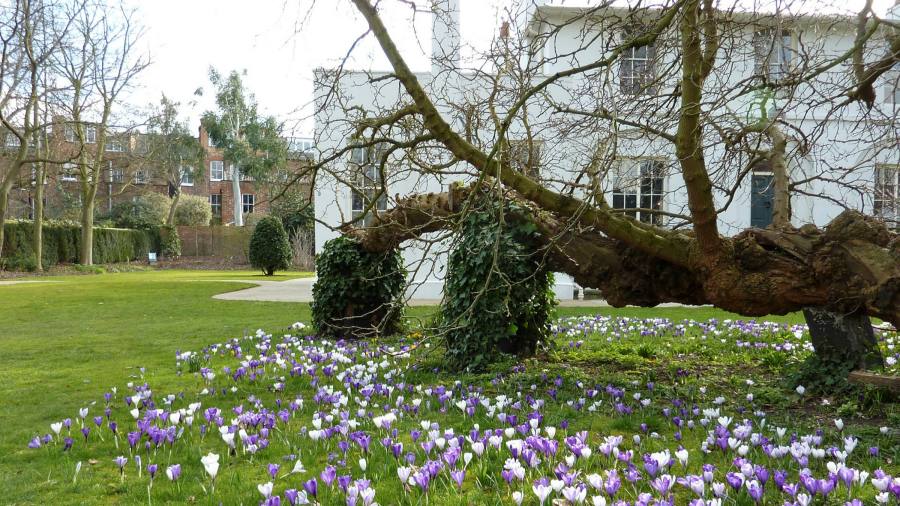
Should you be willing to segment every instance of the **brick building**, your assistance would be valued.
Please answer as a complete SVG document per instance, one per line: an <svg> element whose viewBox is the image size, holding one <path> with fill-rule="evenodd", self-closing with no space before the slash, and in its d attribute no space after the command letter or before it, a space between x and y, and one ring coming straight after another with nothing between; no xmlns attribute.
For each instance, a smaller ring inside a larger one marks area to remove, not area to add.
<svg viewBox="0 0 900 506"><path fill-rule="evenodd" d="M172 195L174 191L166 181L154 172L143 155L144 134L136 132L109 134L105 150L106 168L102 172L103 182L99 185L95 201L95 213L98 218L108 215L116 204L150 192ZM213 214L213 224L232 224L234 220L232 185L229 172L221 150L211 145L204 129L200 126L197 139L204 149L203 167L195 177L183 177L180 187L181 193L205 197L210 203ZM74 163L65 163L48 170L44 191L45 217L51 219L78 219L80 211L80 187L79 176ZM31 169L23 168L19 182L10 193L8 218L32 218L34 207L34 183ZM266 215L269 211L269 199L274 186L248 179L241 182L242 204L245 215ZM60 121L53 129L50 138L51 149L57 159L75 158L78 148L73 130ZM291 138L286 173L297 173L310 159L310 142ZM2 152L0 156L0 173L7 169L18 146L18 138L7 132L1 132ZM85 128L86 148L90 150L96 139L96 128L91 126ZM301 182L300 190L308 196L308 182Z"/></svg>

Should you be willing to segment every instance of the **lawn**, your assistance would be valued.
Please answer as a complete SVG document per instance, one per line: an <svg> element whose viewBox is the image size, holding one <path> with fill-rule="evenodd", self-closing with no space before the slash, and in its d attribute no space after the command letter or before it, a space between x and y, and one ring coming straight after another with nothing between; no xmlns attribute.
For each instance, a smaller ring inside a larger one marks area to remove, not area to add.
<svg viewBox="0 0 900 506"><path fill-rule="evenodd" d="M846 458L847 466L898 474L897 433L879 427L900 427L900 408L881 392L866 391L847 397L799 396L789 381L807 355L804 338L787 325L802 322L798 315L768 318L785 326L739 326L725 322L736 317L711 308L561 308L555 345L523 363L510 360L483 374L457 374L441 371L439 346L400 337L384 343L329 343L302 336L283 338L292 322L309 322L308 304L220 301L210 296L248 286L232 280L258 278L256 272L150 271L133 273L40 278L54 283L0 286L1 353L0 362L0 483L6 504L54 503L76 504L156 503L251 504L263 500L269 481L287 503L287 489L305 492L324 504L347 504L349 495L365 505L371 490L380 504L512 504L520 491L526 504L537 504L544 476L566 482L550 497L607 495L592 488L593 473L600 473L607 484L633 468L647 475L635 485L627 483L617 497L636 500L638 488L662 496L639 457L671 449L671 475L701 474L701 461L717 465L716 483L725 481L738 451L773 470L781 464L760 443L760 435L777 440L773 427L784 427L813 449L844 446L845 435L860 437L859 449ZM733 419L734 445L704 457L705 423L718 423L709 408ZM555 437L559 448L518 475L517 462L533 462L535 448ZM501 450L490 450L463 465L482 440L489 446L487 429L500 429ZM841 489L841 499L853 493L872 502L877 491L856 476L854 488ZM199 457L216 453L222 461L214 489ZM728 498L731 504L752 504L749 477ZM62 451L67 429L54 436L49 424L71 419L72 450ZM827 460L813 451L808 467L820 478L828 475ZM219 426L248 433L230 450ZM179 463L183 476L171 484L163 471ZM797 462L783 463L794 483L802 479ZM897 335L883 336L886 354L896 354ZM688 504L689 487L677 485L675 503ZM690 462L677 465L674 454L681 446L690 451ZM139 443L131 450L125 435L138 429ZM524 454L508 445L532 437ZM83 437L79 409L89 409L83 423L93 430ZM29 440L49 433L50 440L28 449ZM160 465L151 489L147 464ZM126 400L133 395L139 408L136 421ZM741 419L752 420L745 436L737 434ZM677 327L685 318L712 324ZM171 428L172 445L154 430ZM121 454L128 460L120 473L113 459ZM433 308L413 308L411 315L425 317ZM613 320L577 317L592 314L613 315ZM298 460L305 466L304 472L290 473ZM840 432L832 421L838 417L846 424ZM412 485L398 479L408 469ZM593 455L580 452L581 443L593 449ZM818 440L802 437L821 429ZM140 474L134 456L143 456ZM114 435L109 420L119 424ZM176 368L176 352L184 358Z"/></svg>

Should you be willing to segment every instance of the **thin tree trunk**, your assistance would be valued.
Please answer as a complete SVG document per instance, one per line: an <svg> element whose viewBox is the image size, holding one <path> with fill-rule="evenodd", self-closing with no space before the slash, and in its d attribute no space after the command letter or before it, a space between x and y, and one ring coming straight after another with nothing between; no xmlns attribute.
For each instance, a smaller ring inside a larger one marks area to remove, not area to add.
<svg viewBox="0 0 900 506"><path fill-rule="evenodd" d="M785 156L787 139L774 122L767 129L767 133L772 143L769 159L773 175L773 226L783 229L791 227L790 180Z"/></svg>
<svg viewBox="0 0 900 506"><path fill-rule="evenodd" d="M35 258L35 266L38 273L43 271L42 255L43 237L42 233L44 208L43 201L44 191L43 184L45 175L44 162L35 164L35 181L34 204L33 229L33 247Z"/></svg>
<svg viewBox="0 0 900 506"><path fill-rule="evenodd" d="M0 259L3 259L3 251L5 236L5 222L7 213L9 193L10 189L5 183L0 189Z"/></svg>
<svg viewBox="0 0 900 506"><path fill-rule="evenodd" d="M171 226L175 224L175 218L177 206L180 198L181 192L180 187L176 187L176 188L168 214L166 222L166 226L167 225Z"/></svg>
<svg viewBox="0 0 900 506"><path fill-rule="evenodd" d="M93 198L84 199L82 205L81 228L81 240L82 240L80 256L80 263L83 265L93 265L92 255L93 249L93 204L94 206Z"/></svg>
<svg viewBox="0 0 900 506"><path fill-rule="evenodd" d="M231 168L232 178L233 201L234 221L234 226L243 226L244 224L242 209L242 197L240 185L240 170L232 164Z"/></svg>

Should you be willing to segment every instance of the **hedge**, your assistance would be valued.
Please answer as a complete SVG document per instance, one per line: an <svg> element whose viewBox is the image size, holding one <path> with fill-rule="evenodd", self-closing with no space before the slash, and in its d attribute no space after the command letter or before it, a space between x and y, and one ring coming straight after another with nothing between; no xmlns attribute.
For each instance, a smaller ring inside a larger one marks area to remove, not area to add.
<svg viewBox="0 0 900 506"><path fill-rule="evenodd" d="M141 230L95 227L93 239L93 261L97 264L123 262L147 258L147 252L159 250L159 232L151 230ZM46 222L43 227L42 263L45 268L58 263L78 263L81 241L81 230L79 224L52 222ZM3 248L2 261L5 268L13 270L30 270L34 268L33 251L33 225L30 220L8 221L4 227L5 234Z"/></svg>

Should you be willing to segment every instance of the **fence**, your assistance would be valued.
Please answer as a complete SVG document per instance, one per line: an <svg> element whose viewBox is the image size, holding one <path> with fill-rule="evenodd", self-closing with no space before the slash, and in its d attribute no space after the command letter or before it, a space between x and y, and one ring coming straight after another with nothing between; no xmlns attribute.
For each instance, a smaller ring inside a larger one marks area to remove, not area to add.
<svg viewBox="0 0 900 506"><path fill-rule="evenodd" d="M225 260L238 264L244 264L249 263L248 254L250 238L253 231L252 227L197 226L178 226L178 232L182 245L182 257L204 257Z"/></svg>
<svg viewBox="0 0 900 506"><path fill-rule="evenodd" d="M224 261L235 264L248 264L249 244L254 228L250 227L200 226L178 226L178 231L182 246L182 257L200 257ZM302 270L314 270L314 256L313 252L314 242L312 231L296 232L291 238L293 258L292 264L294 268Z"/></svg>

